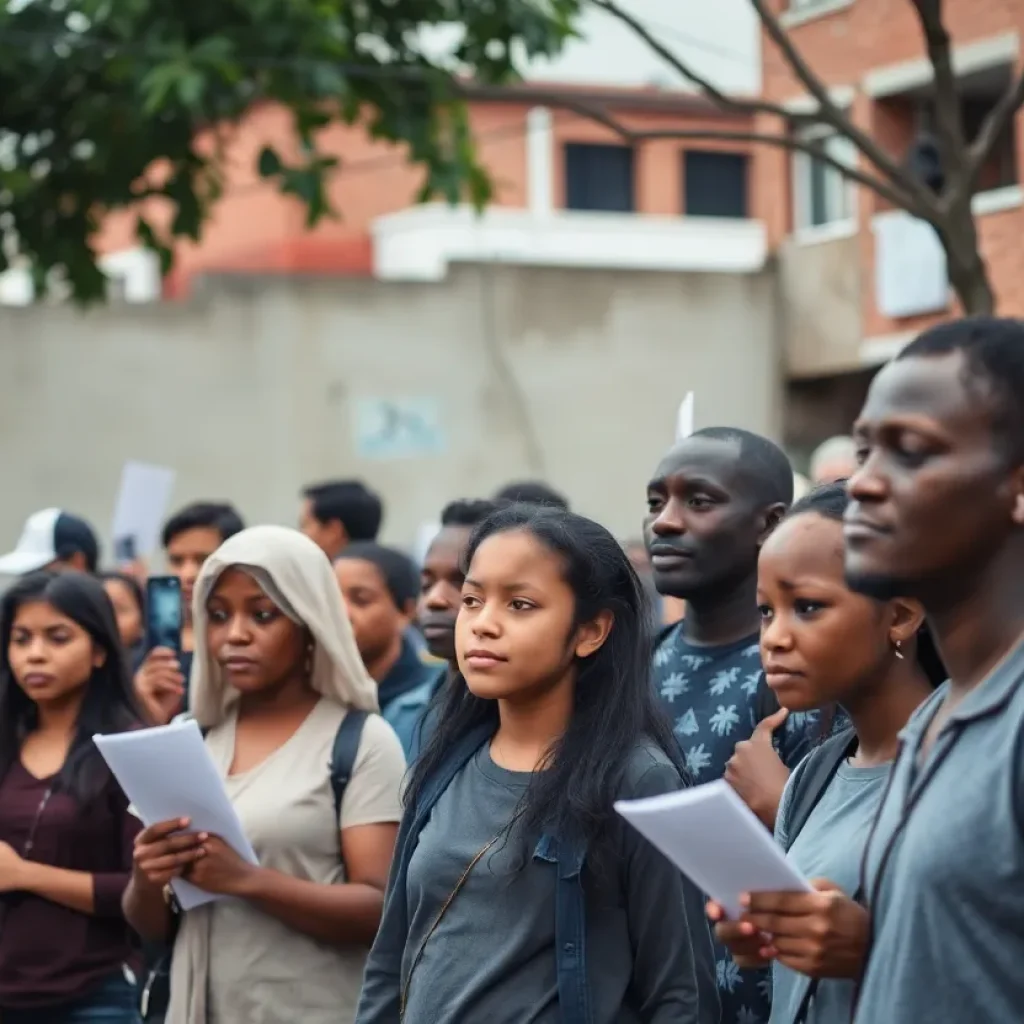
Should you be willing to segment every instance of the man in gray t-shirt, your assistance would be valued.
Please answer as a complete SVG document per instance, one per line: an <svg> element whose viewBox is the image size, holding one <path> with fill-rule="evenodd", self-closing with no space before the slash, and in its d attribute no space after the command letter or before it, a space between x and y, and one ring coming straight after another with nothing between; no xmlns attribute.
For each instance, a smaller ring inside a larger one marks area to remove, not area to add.
<svg viewBox="0 0 1024 1024"><path fill-rule="evenodd" d="M1018 1024L1024 1017L1024 662L1024 416L1024 323L975 317L941 325L922 334L875 377L854 432L862 463L849 485L851 500L845 530L847 579L853 588L877 597L906 596L920 599L951 678L910 719L867 846L862 884L871 914L871 936L855 1019L856 1024Z"/></svg>

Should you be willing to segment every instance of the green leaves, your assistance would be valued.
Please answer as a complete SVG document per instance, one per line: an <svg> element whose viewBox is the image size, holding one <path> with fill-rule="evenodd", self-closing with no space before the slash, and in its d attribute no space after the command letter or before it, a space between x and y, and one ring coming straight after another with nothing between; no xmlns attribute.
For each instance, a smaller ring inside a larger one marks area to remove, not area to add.
<svg viewBox="0 0 1024 1024"><path fill-rule="evenodd" d="M326 199L332 175L345 173L336 154L322 150L323 129L334 121L365 124L374 137L404 144L410 160L425 168L422 197L486 204L492 187L477 157L455 73L492 84L516 80L527 57L556 52L570 34L582 0L246 0L207 0L184 4L168 0L33 0L0 6L0 232L0 271L7 265L7 250L28 264L40 285L62 276L80 302L100 299L106 291L93 248L95 233L107 212L136 207L139 242L158 253L165 273L172 269L175 238L200 239L225 179L227 147L220 144L221 132L240 122L255 103L277 104L291 112L296 144L272 146L262 139L255 170L305 206L307 226L338 213ZM171 212L157 221L138 201L153 198ZM451 45L439 49L433 26Z"/></svg>

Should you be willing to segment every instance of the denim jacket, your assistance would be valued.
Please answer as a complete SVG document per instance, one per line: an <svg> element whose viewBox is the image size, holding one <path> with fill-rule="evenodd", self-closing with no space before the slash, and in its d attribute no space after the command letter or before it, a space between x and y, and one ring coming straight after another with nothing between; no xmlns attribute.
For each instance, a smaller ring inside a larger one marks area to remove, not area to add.
<svg viewBox="0 0 1024 1024"><path fill-rule="evenodd" d="M399 832L380 932L367 965L357 1021L399 1021L400 965L408 927L404 907L407 873L419 834L426 823L435 804L457 774L490 737L494 727L486 726L466 735L451 751L437 772L424 787L416 804L406 813ZM582 846L560 842L556 836L544 835L535 849L533 857L557 865L558 875L555 906L556 947L558 951L557 984L563 1024L592 1024L585 960L585 903L581 877L585 856ZM387 906L394 901L404 908L401 914L389 912L398 909Z"/></svg>
<svg viewBox="0 0 1024 1024"><path fill-rule="evenodd" d="M427 780L415 804L407 808L398 836L380 930L368 959L356 1024L396 1024L400 1019L400 992L403 986L402 965L409 928L406 900L409 865L421 834L439 797L492 734L493 728L485 725L454 744L435 773ZM591 1003L594 997L587 965L587 904L583 873L587 850L584 845L554 834L544 834L534 848L533 859L550 864L557 873L554 902L556 973L559 1024L593 1024L599 1015ZM689 997L693 1008L681 1016L658 1015L656 1019L681 1024L707 1024L718 1021L718 1002L715 987L715 967L710 934L703 911L703 898L696 888L686 885L686 908L680 907L679 927L687 931L684 941L693 982ZM654 917L663 922L671 911L665 892L655 883L656 892L647 886ZM666 966L673 961L661 944L647 941L647 954ZM650 882L646 874L640 884Z"/></svg>

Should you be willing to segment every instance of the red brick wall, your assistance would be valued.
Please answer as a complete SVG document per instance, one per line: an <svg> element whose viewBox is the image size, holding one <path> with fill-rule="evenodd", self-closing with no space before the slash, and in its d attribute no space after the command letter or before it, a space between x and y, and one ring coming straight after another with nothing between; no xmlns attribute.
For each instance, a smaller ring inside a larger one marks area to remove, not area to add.
<svg viewBox="0 0 1024 1024"><path fill-rule="evenodd" d="M422 180L421 172L409 165L404 150L373 140L359 127L332 125L322 135L321 148L342 158L340 170L330 183L329 195L341 218L323 221L311 233L304 228L302 206L256 175L258 151L269 143L284 155L293 154L296 145L286 111L261 105L233 133L224 193L199 244L180 243L174 272L164 289L169 298L184 294L191 276L206 271L370 273L373 260L370 226L377 217L411 207ZM527 116L531 105L509 102L478 102L471 107L471 121L480 156L490 170L495 189L494 205L520 208L527 206ZM685 147L747 152L747 144L669 140L647 141L636 148L636 209L641 213L675 216L683 214L683 151ZM563 206L563 151L566 142L622 142L606 128L576 114L552 110L554 203ZM656 113L639 109L617 111L616 118L637 132L715 128L738 131L749 128L748 122L718 115ZM135 246L133 212L108 217L98 240L98 252L107 253ZM166 222L167 211L157 207L146 211L158 225Z"/></svg>
<svg viewBox="0 0 1024 1024"><path fill-rule="evenodd" d="M852 112L855 120L898 157L904 152L912 130L910 107L892 99L876 102L859 90L863 78L870 70L923 57L926 51L911 0L854 0L849 6L790 27L789 35L811 67L827 85L858 88ZM1024 210L1018 208L977 218L984 256L989 266L1000 312L1013 315L1024 314L1024 265ZM1017 30L1024 34L1024 0L948 0L944 5L946 23L955 47ZM868 337L914 331L930 321L923 318L892 320L879 314L874 301L874 243L870 218L890 205L874 194L859 188L857 206L864 287L862 303L864 336ZM769 237L775 245L792 230L790 159L766 148L757 155L755 191L761 197L784 196L785 201L772 208L766 197ZM763 56L764 96L780 103L805 94L805 89L792 74L779 50L765 37ZM1024 117L1017 118L1018 182L1024 181ZM778 131L773 119L759 118L759 129ZM788 0L775 0L778 11L788 6Z"/></svg>

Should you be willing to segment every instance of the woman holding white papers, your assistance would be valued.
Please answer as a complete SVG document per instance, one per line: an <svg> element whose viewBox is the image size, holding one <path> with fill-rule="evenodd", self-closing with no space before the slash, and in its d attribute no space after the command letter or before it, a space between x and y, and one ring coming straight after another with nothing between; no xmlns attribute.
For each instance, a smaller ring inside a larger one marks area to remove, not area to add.
<svg viewBox="0 0 1024 1024"><path fill-rule="evenodd" d="M849 1024L855 989L867 947L869 922L858 891L863 848L897 747L897 736L914 710L942 678L941 666L922 631L923 611L916 602L902 599L880 602L848 590L844 579L842 519L848 500L843 482L818 488L796 503L762 549L758 569L758 598L762 615L761 654L767 680L784 707L796 712L840 704L854 724L813 751L796 767L785 788L776 823L776 838L802 875L813 880L814 893L752 893L747 897L748 912L738 921L725 920L721 906L708 905L719 939L729 946L741 968L774 965L771 1024Z"/></svg>
<svg viewBox="0 0 1024 1024"><path fill-rule="evenodd" d="M195 653L190 703L260 864L252 867L216 836L190 835L180 821L145 829L135 848L136 869L124 902L130 920L147 939L168 938L176 922L162 887L178 875L209 892L234 898L209 903L180 915L171 970L169 1024L293 1024L341 1024L352 1021L367 951L377 930L400 811L399 789L405 766L400 744L388 725L375 713L365 719L351 776L336 807L330 768L338 729L351 710L376 711L376 687L364 671L331 567L319 548L295 530L258 526L231 537L205 564L194 592Z"/></svg>
<svg viewBox="0 0 1024 1024"><path fill-rule="evenodd" d="M81 573L41 573L21 579L4 595L0 609L0 1016L5 1024L76 1024L100 1020L116 1024L137 1023L137 991L125 964L133 955L120 901L131 871L132 843L140 826L92 740L94 732L117 733L133 729L139 721L112 607L99 581Z"/></svg>

